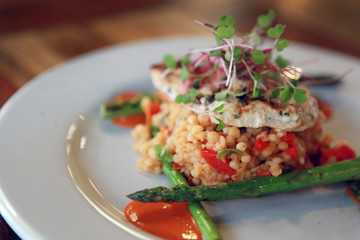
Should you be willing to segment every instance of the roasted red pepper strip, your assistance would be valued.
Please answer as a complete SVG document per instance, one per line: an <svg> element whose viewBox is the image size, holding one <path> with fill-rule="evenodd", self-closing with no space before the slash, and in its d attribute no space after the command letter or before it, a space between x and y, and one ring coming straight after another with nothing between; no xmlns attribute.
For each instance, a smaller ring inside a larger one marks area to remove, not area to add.
<svg viewBox="0 0 360 240"><path fill-rule="evenodd" d="M263 140L261 139L263 138L259 138L255 141L254 146L255 150L260 153L265 149L268 147L269 143Z"/></svg>
<svg viewBox="0 0 360 240"><path fill-rule="evenodd" d="M116 125L123 127L133 127L141 123L145 123L145 115L142 113L133 115L117 117L112 119L112 122ZM141 97L141 93L137 92L124 92L117 95L113 98L113 101L120 101L118 102L126 101L130 101L137 98Z"/></svg>
<svg viewBox="0 0 360 240"><path fill-rule="evenodd" d="M285 136L281 137L281 140L285 142L290 146L297 146L298 142L296 136L293 132L287 132Z"/></svg>
<svg viewBox="0 0 360 240"><path fill-rule="evenodd" d="M236 173L236 170L230 167L229 164L229 160L226 158L222 159L218 159L217 156L217 151L203 148L201 151L201 154L204 159L208 164L214 168L215 168L218 173L232 175Z"/></svg>
<svg viewBox="0 0 360 240"><path fill-rule="evenodd" d="M297 159L298 155L298 148L295 146L291 146L284 150L285 153L290 156L293 160Z"/></svg>
<svg viewBox="0 0 360 240"><path fill-rule="evenodd" d="M322 156L320 160L320 164L323 165L327 164L329 162L330 158L335 157L336 161L341 161L349 159L356 157L356 154L354 150L348 146L344 144L344 145L337 146L332 148L321 148L321 150Z"/></svg>

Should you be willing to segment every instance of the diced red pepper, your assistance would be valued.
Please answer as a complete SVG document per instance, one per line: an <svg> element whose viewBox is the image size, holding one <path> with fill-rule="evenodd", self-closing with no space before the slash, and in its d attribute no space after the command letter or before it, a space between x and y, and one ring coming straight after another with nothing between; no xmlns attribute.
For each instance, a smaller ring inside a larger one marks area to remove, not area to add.
<svg viewBox="0 0 360 240"><path fill-rule="evenodd" d="M321 156L320 161L319 160L320 165L324 165L328 163L331 157L334 157L335 153L335 148L331 148L321 147L320 152L321 152Z"/></svg>
<svg viewBox="0 0 360 240"><path fill-rule="evenodd" d="M260 153L269 146L269 143L265 141L263 141L263 140L261 137L259 138L255 141L254 146L255 150Z"/></svg>
<svg viewBox="0 0 360 240"><path fill-rule="evenodd" d="M338 147L336 153L335 151L335 156L337 160L337 161L341 161L354 158L356 157L356 154L354 150L348 146L346 145L342 145Z"/></svg>
<svg viewBox="0 0 360 240"><path fill-rule="evenodd" d="M320 160L320 164L322 165L327 164L330 159L330 158L335 157L336 159L336 161L341 161L354 158L355 156L356 158L356 154L354 150L348 146L344 144L344 145L337 146L333 148L322 148L321 150L322 156Z"/></svg>
<svg viewBox="0 0 360 240"><path fill-rule="evenodd" d="M292 157L290 158L294 159L292 160L297 159L299 152L298 154L298 150L297 146L291 146L284 150L284 152L288 155Z"/></svg>
<svg viewBox="0 0 360 240"><path fill-rule="evenodd" d="M217 156L217 151L211 149L207 149L203 148L201 151L201 154L205 161L211 166L219 173L223 174L232 175L236 173L236 170L230 167L229 164L230 163L228 159L226 157L222 159L218 159Z"/></svg>
<svg viewBox="0 0 360 240"><path fill-rule="evenodd" d="M296 136L293 132L287 132L286 135L285 134L282 138L281 136L281 141L287 142L286 143L290 146L296 146L298 143Z"/></svg>
<svg viewBox="0 0 360 240"><path fill-rule="evenodd" d="M152 116L160 112L160 102L156 100L152 102L151 103L146 109L143 109L144 112L146 117L146 124L149 128L151 125L151 120Z"/></svg>
<svg viewBox="0 0 360 240"><path fill-rule="evenodd" d="M139 114L132 115L130 116L126 116L116 117L112 119L112 123L119 126L124 127L133 127L137 125L137 124L141 124L145 123L145 115L141 113Z"/></svg>
<svg viewBox="0 0 360 240"><path fill-rule="evenodd" d="M265 177L267 176L271 176L271 173L269 169L258 169L255 173L257 177L261 176Z"/></svg>
<svg viewBox="0 0 360 240"><path fill-rule="evenodd" d="M173 169L181 169L184 167L180 165L175 162L173 164Z"/></svg>

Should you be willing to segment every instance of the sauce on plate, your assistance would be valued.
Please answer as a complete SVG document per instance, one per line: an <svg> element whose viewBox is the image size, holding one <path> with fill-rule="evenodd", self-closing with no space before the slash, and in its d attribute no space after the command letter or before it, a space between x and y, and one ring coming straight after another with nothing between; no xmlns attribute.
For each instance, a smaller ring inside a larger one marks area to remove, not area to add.
<svg viewBox="0 0 360 240"><path fill-rule="evenodd" d="M186 202L176 202L172 203L154 202L145 203L137 201L131 201L126 207L124 211L126 218L133 224L144 231L165 239L180 240L187 239L198 240L202 239L200 231L190 211Z"/></svg>

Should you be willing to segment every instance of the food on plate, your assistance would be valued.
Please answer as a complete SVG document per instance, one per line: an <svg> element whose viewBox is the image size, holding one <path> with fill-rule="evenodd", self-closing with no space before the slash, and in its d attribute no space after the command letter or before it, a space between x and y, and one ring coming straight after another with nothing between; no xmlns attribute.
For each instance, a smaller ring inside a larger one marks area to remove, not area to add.
<svg viewBox="0 0 360 240"><path fill-rule="evenodd" d="M352 160L348 160L316 167L292 172L275 177L274 176L250 179L237 182L206 186L198 186L190 187L186 185L179 184L174 187L169 189L165 187L158 187L137 192L128 196L132 199L144 202L162 202L213 201L249 197L254 197L281 192L287 192L305 188L351 180L355 180L360 178L360 157ZM355 184L359 181L351 181L351 184Z"/></svg>
<svg viewBox="0 0 360 240"><path fill-rule="evenodd" d="M169 153L173 155L173 167L183 173L192 185L211 185L226 182L236 182L260 176L278 176L292 171L344 160L355 157L354 151L343 141L335 142L330 134L323 134L322 125L327 119L326 113L319 107L318 102L307 87L298 82L302 75L301 69L291 66L289 61L280 55L274 58L274 52L281 51L289 45L288 41L279 39L284 29L282 24L273 24L274 18L273 11L258 19L258 23L248 35L238 36L234 34L234 18L223 16L216 25L202 24L215 33L218 45L212 48L200 49L191 49L177 57L169 54L165 55L162 62L155 64L151 67L151 78L161 100L160 109L151 118L151 124L136 126L131 135L137 140L133 148L142 154L138 161L138 168L146 172L161 173L162 162L156 157L154 146L159 145L164 146ZM143 98L141 105L144 109L153 104L150 99ZM270 40L269 46L262 47L266 35ZM151 134L151 129L158 129L157 134Z"/></svg>
<svg viewBox="0 0 360 240"><path fill-rule="evenodd" d="M142 155L137 162L137 168L146 172L167 175L174 187L170 189L161 187L130 194L131 198L142 201L190 201L189 207L199 226L204 239L220 239L219 235L211 220L198 201L228 199L249 196L255 196L344 181L352 180L351 188L355 191L357 185L355 179L359 178L359 160L355 158L355 151L344 141L335 141L331 134L323 134L322 125L331 117L331 109L324 103L312 95L304 80L305 76L300 68L291 65L289 60L277 54L289 46L289 41L281 38L285 26L276 22L274 11L270 10L267 14L259 16L256 26L247 34L241 36L235 35L234 18L227 16L219 17L219 22L213 25L196 21L214 34L217 46L200 49L191 49L180 55L165 54L161 62L154 64L151 68L151 78L157 93L153 95L139 94L122 94L112 101L102 106L102 115L106 118L111 118L115 124L130 126L130 116L136 116L137 121L131 134L135 140L134 149ZM312 78L307 78L309 82L314 82Z"/></svg>

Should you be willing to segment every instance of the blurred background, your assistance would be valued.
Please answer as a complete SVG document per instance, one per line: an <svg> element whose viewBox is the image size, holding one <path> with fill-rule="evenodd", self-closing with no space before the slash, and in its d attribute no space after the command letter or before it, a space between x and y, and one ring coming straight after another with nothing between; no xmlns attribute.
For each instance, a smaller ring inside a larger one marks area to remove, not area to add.
<svg viewBox="0 0 360 240"><path fill-rule="evenodd" d="M194 19L210 23L215 23L219 17L225 14L234 16L236 20L238 33L249 31L256 21L257 15L266 13L270 9L274 9L280 22L287 24L283 37L292 40L304 42L342 52L360 58L360 1L356 0L249 0L138 0L134 1L108 0L0 0L0 107L18 89L38 74L77 55L106 46L131 41L157 37L190 34L209 34L207 30L192 21ZM0 215L0 239L19 239Z"/></svg>

